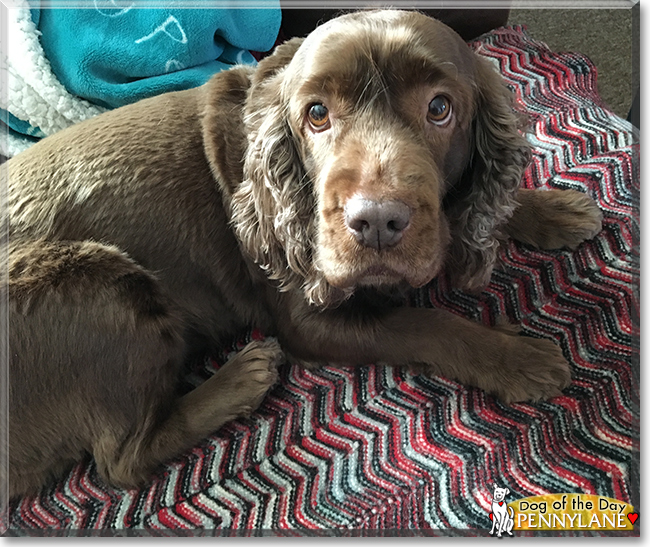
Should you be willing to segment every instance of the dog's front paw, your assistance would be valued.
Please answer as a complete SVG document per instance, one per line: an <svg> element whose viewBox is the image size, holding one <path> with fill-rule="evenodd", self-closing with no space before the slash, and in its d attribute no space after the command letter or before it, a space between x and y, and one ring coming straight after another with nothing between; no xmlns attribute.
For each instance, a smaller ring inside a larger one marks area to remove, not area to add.
<svg viewBox="0 0 650 547"><path fill-rule="evenodd" d="M278 367L284 363L285 356L278 342L270 339L263 341L253 341L246 346L232 359L222 367L223 373L227 374L227 387L232 399L232 408L236 417L247 417L258 408L266 394L277 381L278 377Z"/></svg>
<svg viewBox="0 0 650 547"><path fill-rule="evenodd" d="M493 392L498 397L506 403L521 402L533 402L550 399L561 394L562 390L570 384L571 380L570 367L563 355L560 347L550 340L511 335L505 356L502 380Z"/></svg>
<svg viewBox="0 0 650 547"><path fill-rule="evenodd" d="M541 192L548 202L544 208L544 212L548 217L539 226L536 243L539 248L547 250L566 248L574 250L583 242L596 236L602 230L602 213L592 198L580 192L573 190Z"/></svg>

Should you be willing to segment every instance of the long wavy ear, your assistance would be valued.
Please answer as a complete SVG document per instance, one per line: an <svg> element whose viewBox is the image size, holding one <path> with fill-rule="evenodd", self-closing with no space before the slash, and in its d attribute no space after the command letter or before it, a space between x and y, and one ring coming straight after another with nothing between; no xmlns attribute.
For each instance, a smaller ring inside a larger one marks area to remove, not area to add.
<svg viewBox="0 0 650 547"><path fill-rule="evenodd" d="M452 232L452 239L447 268L457 287L472 290L479 289L488 284L497 256L502 229L514 211L516 194L524 171L530 159L530 146L520 132L525 123L523 115L514 109L512 94L501 77L488 60L477 55L477 101L472 140L472 156L460 187L465 189L462 196L451 203L447 210Z"/></svg>
<svg viewBox="0 0 650 547"><path fill-rule="evenodd" d="M310 302L320 305L330 305L333 299L333 290L314 269L312 258L312 247L315 235L314 197L311 186L306 180L306 173L299 148L300 137L294 134L289 123L287 97L283 96L284 72L303 40L293 39L278 47L274 54L260 62L253 76L244 111L244 125L247 136L247 146L243 168L243 180L232 194L231 207L232 224L242 247L267 274L269 278L277 281L281 290L302 289Z"/></svg>
<svg viewBox="0 0 650 547"><path fill-rule="evenodd" d="M286 114L286 104L281 92L285 69L299 45L299 41L290 41L278 47L273 55L260 62L246 104L244 121L247 134L247 151L245 159L243 181L233 195L233 225L244 248L257 264L267 271L268 276L279 281L284 285L291 284L292 279L287 276L287 265L293 272L304 276L307 272L305 245L308 236L305 232L311 221L311 195L303 185L304 170Z"/></svg>
<svg viewBox="0 0 650 547"><path fill-rule="evenodd" d="M276 74L289 63L303 39L296 39L279 46L272 55L258 64L257 68L243 65L216 74L206 85L206 96L202 120L204 147L213 173L221 188L226 205L230 208L232 197L244 178L244 161L248 148L247 127L244 119L247 110L252 110L246 105L250 94L254 99Z"/></svg>

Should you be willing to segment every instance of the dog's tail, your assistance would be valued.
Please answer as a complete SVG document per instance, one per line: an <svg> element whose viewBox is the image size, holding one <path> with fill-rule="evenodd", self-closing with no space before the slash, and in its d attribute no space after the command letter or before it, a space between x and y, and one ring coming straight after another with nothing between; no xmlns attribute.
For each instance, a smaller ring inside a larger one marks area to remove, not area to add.
<svg viewBox="0 0 650 547"><path fill-rule="evenodd" d="M512 507L508 506L508 512L510 516L510 518L514 519L514 512Z"/></svg>

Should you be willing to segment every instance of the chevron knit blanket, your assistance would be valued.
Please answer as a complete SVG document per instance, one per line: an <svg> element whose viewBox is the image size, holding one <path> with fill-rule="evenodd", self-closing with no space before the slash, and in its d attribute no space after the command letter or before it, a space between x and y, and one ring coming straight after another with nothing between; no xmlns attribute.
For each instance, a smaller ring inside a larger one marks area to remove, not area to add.
<svg viewBox="0 0 650 547"><path fill-rule="evenodd" d="M609 112L596 93L596 68L580 53L553 53L519 27L503 28L485 35L471 45L497 65L532 120L533 161L522 182L526 188L573 188L594 197L604 212L604 231L575 251L542 252L512 241L501 253L502 262L487 290L475 297L450 289L442 278L416 293L412 305L441 307L488 325L503 317L523 326L525 334L557 340L572 365L573 382L563 395L545 403L505 405L482 392L443 378L428 379L400 369L371 366L347 369L325 368L313 371L295 367L283 368L280 381L251 419L230 424L160 470L148 488L137 491L114 490L101 482L92 459L78 464L65 479L36 495L12 503L7 522L10 534L81 533L171 535L261 535L486 535L490 528L490 504L494 485L509 488L508 500L552 493L597 494L626 502L639 509L639 135L630 124ZM241 336L230 348L188 371L187 385L197 385L258 332ZM638 524L629 534L638 535Z"/></svg>

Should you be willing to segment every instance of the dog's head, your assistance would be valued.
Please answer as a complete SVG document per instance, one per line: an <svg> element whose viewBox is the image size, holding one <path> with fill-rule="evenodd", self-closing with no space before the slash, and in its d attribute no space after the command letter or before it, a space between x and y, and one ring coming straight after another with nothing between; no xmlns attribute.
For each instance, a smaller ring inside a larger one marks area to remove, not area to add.
<svg viewBox="0 0 650 547"><path fill-rule="evenodd" d="M500 488L496 486L494 488L493 497L493 501L500 502L500 501L504 501L506 497L510 492L508 488Z"/></svg>
<svg viewBox="0 0 650 547"><path fill-rule="evenodd" d="M348 14L326 23L303 40L294 39L279 47L253 71L238 69L215 77L212 85L230 93L230 102L214 98L215 115L205 117L208 155L222 187L234 228L244 250L284 288L301 288L310 302L323 306L333 305L361 286L406 283L418 288L433 279L444 265L459 287L474 288L487 284L496 258L499 230L513 211L515 193L530 154L526 140L518 133L519 117L513 110L511 94L490 63L473 53L460 37L445 25L418 13L388 10ZM223 136L224 116L244 130ZM235 106L244 105L242 115Z"/></svg>

